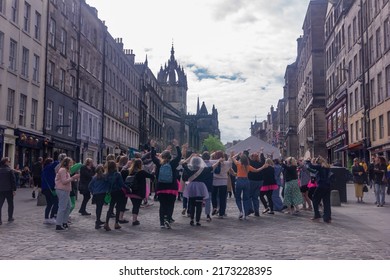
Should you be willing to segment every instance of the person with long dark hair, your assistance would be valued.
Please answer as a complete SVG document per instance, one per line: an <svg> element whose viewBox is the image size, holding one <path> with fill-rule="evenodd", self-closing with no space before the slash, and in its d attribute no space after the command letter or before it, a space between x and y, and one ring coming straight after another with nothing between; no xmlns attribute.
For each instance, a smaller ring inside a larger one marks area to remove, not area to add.
<svg viewBox="0 0 390 280"><path fill-rule="evenodd" d="M109 208L107 212L105 224L104 225L104 229L109 232L111 229L109 225L109 221L113 212L114 208L116 209L115 216L115 224L114 229L120 229L119 220L120 212L123 208L122 202L124 201L123 196L125 195L122 190L124 186L124 182L121 175L117 170L117 166L116 161L110 160L107 165L107 169L106 178L108 185L109 191L111 195L111 200L109 204Z"/></svg>
<svg viewBox="0 0 390 280"><path fill-rule="evenodd" d="M96 172L94 176L90 182L88 186L88 189L93 196L93 201L95 202L96 210L96 214L95 229L100 229L102 225L106 224L104 223L106 222L101 221L101 216L104 203L104 198L106 194L109 190L109 187L108 182L105 177L103 165L98 165L96 168Z"/></svg>
<svg viewBox="0 0 390 280"><path fill-rule="evenodd" d="M58 210L58 198L57 194L55 190L55 179L56 175L55 168L59 163L58 161L55 161L51 158L46 158L44 162L41 178L42 193L46 199L46 205L44 215L44 224L56 224L56 218Z"/></svg>
<svg viewBox="0 0 390 280"><path fill-rule="evenodd" d="M164 228L171 229L171 223L174 221L172 216L173 214L175 201L178 194L177 173L177 168L179 164L182 157L182 153L178 145L178 141L174 138L173 143L176 149L176 157L172 159L172 155L170 150L165 150L161 153L160 158L157 157L155 148L156 142L153 140L150 141L152 161L156 166L156 176L157 180L156 193L158 197L160 204L159 214L160 222L160 228Z"/></svg>
<svg viewBox="0 0 390 280"><path fill-rule="evenodd" d="M89 184L91 181L95 173L95 169L93 161L91 158L87 158L84 163L83 165L80 169L80 178L78 187L80 194L84 195L83 196L83 199L80 207L79 212L81 215L86 216L91 215L91 213L87 212L86 208L87 204L91 197L91 194L88 188Z"/></svg>
<svg viewBox="0 0 390 280"><path fill-rule="evenodd" d="M261 187L260 188L261 191L265 193L266 196L268 201L269 209L268 214L274 214L274 205L272 195L273 195L273 191L278 189L278 186L275 177L274 161L270 158L267 158L264 165L260 168L261 172L263 176L263 183Z"/></svg>
<svg viewBox="0 0 390 280"><path fill-rule="evenodd" d="M132 188L131 192L128 196L131 200L133 206L132 209L132 225L135 226L140 225L138 218L139 210L142 202L146 197L147 186L146 185L146 177L154 181L154 175L147 172L143 169L143 164L142 159L138 158L133 160L128 172L130 176L134 176L134 186L137 186Z"/></svg>

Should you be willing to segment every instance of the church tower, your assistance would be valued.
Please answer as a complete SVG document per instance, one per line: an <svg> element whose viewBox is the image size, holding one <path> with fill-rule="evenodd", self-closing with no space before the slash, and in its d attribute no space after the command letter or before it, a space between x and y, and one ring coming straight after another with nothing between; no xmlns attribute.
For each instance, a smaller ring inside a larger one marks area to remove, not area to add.
<svg viewBox="0 0 390 280"><path fill-rule="evenodd" d="M162 65L157 77L159 84L163 87L164 91L164 101L168 103L183 114L186 115L187 113L187 92L188 88L187 83L187 78L185 73L183 67L179 65L175 58L174 46L172 45L170 58L167 65L166 63L163 69Z"/></svg>
<svg viewBox="0 0 390 280"><path fill-rule="evenodd" d="M166 62L163 69L162 65L156 79L163 90L163 102L165 103L164 110L164 126L163 131L165 143L169 143L174 139L178 139L181 144L187 143L189 131L186 123L187 107L187 92L188 88L186 75L183 67L179 65L175 57L174 45L172 43L171 54L167 64Z"/></svg>

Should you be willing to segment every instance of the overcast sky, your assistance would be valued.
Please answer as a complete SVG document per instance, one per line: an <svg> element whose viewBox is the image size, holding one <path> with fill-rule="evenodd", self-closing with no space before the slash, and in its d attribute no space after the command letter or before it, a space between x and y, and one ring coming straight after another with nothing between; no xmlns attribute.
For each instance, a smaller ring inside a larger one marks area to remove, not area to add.
<svg viewBox="0 0 390 280"><path fill-rule="evenodd" d="M134 50L137 62L143 62L147 54L150 68L156 76L161 66L168 61L173 41L177 61L186 71L188 82L188 98L187 105L189 113L195 113L197 98L204 101L209 113L214 103L219 113L219 125L222 143L246 138L250 136L250 124L256 119L260 121L265 120L272 104L276 108L278 100L283 96L284 73L287 65L293 63L296 57L296 40L302 33L302 25L310 0L130 0L86 0L91 5L98 9L99 18L104 21L113 37L123 38L125 48Z"/></svg>

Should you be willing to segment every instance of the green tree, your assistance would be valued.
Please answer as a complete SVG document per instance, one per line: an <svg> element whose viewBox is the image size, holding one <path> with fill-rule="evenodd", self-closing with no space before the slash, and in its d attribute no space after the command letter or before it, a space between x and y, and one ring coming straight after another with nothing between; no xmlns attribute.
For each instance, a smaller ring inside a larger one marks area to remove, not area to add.
<svg viewBox="0 0 390 280"><path fill-rule="evenodd" d="M203 142L202 150L206 150L211 152L219 150L225 151L225 147L220 140L220 139L215 136L211 135L209 135Z"/></svg>

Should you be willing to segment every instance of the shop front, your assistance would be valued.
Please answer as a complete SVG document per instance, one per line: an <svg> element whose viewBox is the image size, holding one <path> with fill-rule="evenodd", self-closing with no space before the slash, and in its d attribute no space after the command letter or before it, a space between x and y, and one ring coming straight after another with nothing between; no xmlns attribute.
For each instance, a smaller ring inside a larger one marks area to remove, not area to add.
<svg viewBox="0 0 390 280"><path fill-rule="evenodd" d="M390 144L389 142L382 145L375 146L370 148L369 149L371 155L379 155L385 157L385 158L388 162L390 159Z"/></svg>
<svg viewBox="0 0 390 280"><path fill-rule="evenodd" d="M16 139L15 143L16 147L15 152L15 164L18 164L20 169L27 165L30 169L34 163L37 162L39 157L43 157L43 145L45 138L41 135L37 135L30 132L20 130L16 129L15 132Z"/></svg>
<svg viewBox="0 0 390 280"><path fill-rule="evenodd" d="M346 145L347 137L346 133L344 133L326 142L326 147L328 151L328 161L333 164L337 162L338 163L340 163L343 167L347 166L347 153L346 151L348 146Z"/></svg>
<svg viewBox="0 0 390 280"><path fill-rule="evenodd" d="M76 142L74 143L58 139L59 138L54 138L53 141L53 146L51 154L54 159L57 159L59 154L64 153L69 157L73 159L76 163L79 161L79 157L77 151L79 147Z"/></svg>

